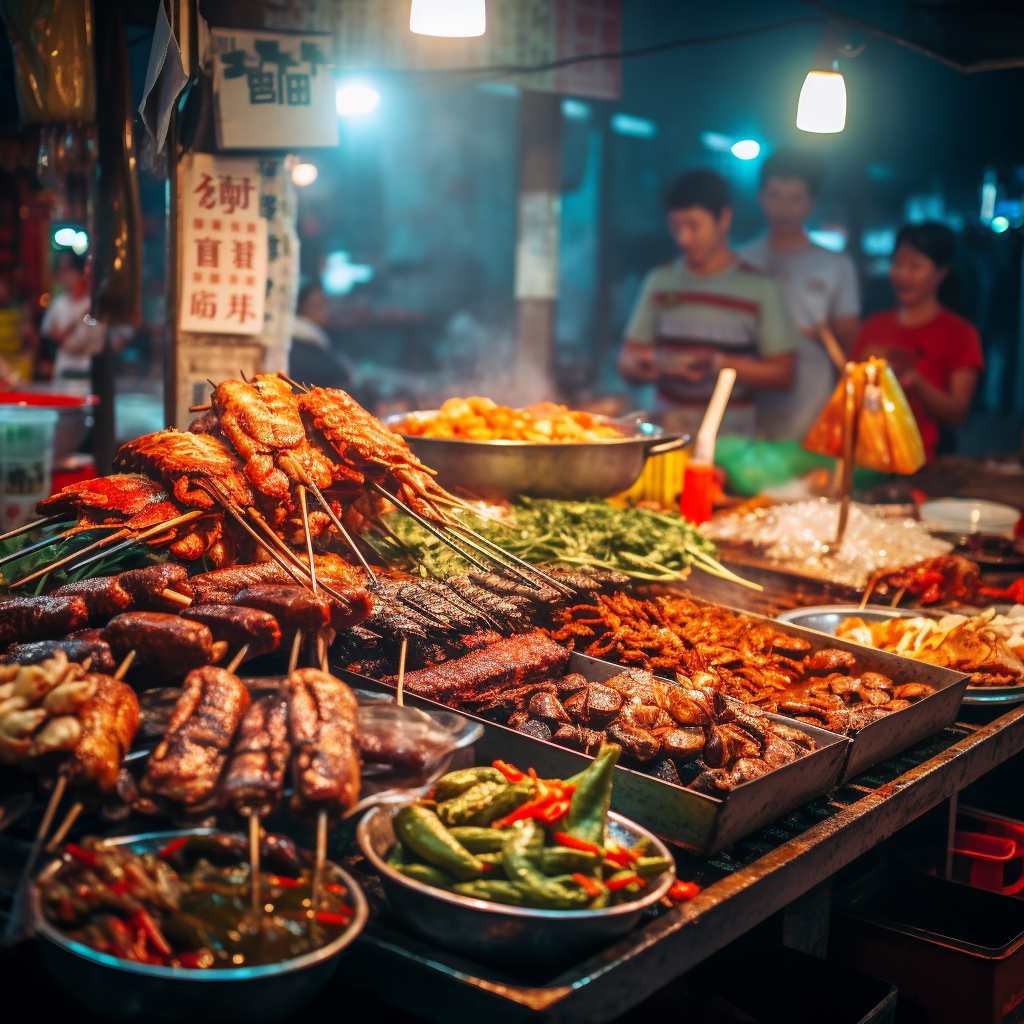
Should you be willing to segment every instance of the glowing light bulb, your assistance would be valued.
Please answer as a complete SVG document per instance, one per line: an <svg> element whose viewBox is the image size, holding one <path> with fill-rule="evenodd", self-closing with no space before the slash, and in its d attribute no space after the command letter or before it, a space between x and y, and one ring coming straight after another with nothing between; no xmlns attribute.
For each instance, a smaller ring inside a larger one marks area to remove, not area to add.
<svg viewBox="0 0 1024 1024"><path fill-rule="evenodd" d="M990 226L993 231L997 233L1002 233L1008 230L1009 226L1010 226L1008 218L1004 216L996 216L990 221Z"/></svg>
<svg viewBox="0 0 1024 1024"><path fill-rule="evenodd" d="M353 81L341 85L336 92L336 109L339 115L348 117L361 116L370 113L379 106L381 97L378 91L365 82Z"/></svg>
<svg viewBox="0 0 1024 1024"><path fill-rule="evenodd" d="M838 133L845 128L847 105L847 94L843 76L839 72L814 70L807 74L799 96L796 125L801 130L812 133Z"/></svg>
<svg viewBox="0 0 1024 1024"><path fill-rule="evenodd" d="M410 29L413 33L431 36L450 37L469 37L482 36L486 29L486 13L485 0L412 0L410 19Z"/></svg>
<svg viewBox="0 0 1024 1024"><path fill-rule="evenodd" d="M308 163L299 163L291 170L291 177L294 185L298 187L305 187L313 183L318 178L318 169L314 164Z"/></svg>
<svg viewBox="0 0 1024 1024"><path fill-rule="evenodd" d="M731 151L734 156L741 160L749 160L754 159L759 155L761 147L755 140L739 140L731 146Z"/></svg>

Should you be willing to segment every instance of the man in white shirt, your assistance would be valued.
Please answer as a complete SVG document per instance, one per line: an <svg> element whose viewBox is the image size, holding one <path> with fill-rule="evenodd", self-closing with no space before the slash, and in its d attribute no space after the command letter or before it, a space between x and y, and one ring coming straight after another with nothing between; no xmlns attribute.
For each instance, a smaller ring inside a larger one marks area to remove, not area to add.
<svg viewBox="0 0 1024 1024"><path fill-rule="evenodd" d="M804 225L816 202L824 172L823 162L814 154L781 149L768 158L762 167L759 200L768 224L767 235L739 249L742 261L770 275L780 286L804 340L797 354L795 383L791 393L760 393L758 400L759 435L771 440L802 439L835 389L838 373L820 338L820 324L829 327L846 353L851 352L859 326L860 303L856 269L848 255L831 251L811 242Z"/></svg>
<svg viewBox="0 0 1024 1024"><path fill-rule="evenodd" d="M91 359L104 348L105 326L88 317L91 301L83 257L71 252L61 252L58 257L55 276L62 290L50 301L40 327L41 335L55 343L57 348L53 374L54 382L75 380L88 383L90 377Z"/></svg>

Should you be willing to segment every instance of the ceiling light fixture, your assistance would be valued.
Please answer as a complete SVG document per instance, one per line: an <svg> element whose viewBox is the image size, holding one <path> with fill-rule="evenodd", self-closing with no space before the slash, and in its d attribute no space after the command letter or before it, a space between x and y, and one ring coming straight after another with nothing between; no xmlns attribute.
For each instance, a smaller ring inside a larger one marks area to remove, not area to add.
<svg viewBox="0 0 1024 1024"><path fill-rule="evenodd" d="M730 148L731 153L737 158L745 161L755 159L759 154L761 150L760 144L753 140L746 139L735 142Z"/></svg>
<svg viewBox="0 0 1024 1024"><path fill-rule="evenodd" d="M354 117L369 114L379 106L381 98L379 93L376 89L364 82L356 81L350 81L340 86L336 93L336 110L339 115L347 117Z"/></svg>
<svg viewBox="0 0 1024 1024"><path fill-rule="evenodd" d="M796 118L796 128L809 133L832 134L841 132L845 129L847 114L847 92L844 77L839 71L838 57L852 58L860 54L867 45L866 39L858 46L852 46L846 39L849 28L833 20L827 25L816 55L813 69L806 76L799 95Z"/></svg>
<svg viewBox="0 0 1024 1024"><path fill-rule="evenodd" d="M318 170L315 164L309 163L299 163L292 168L291 177L293 184L299 187L305 187L315 182L318 176Z"/></svg>
<svg viewBox="0 0 1024 1024"><path fill-rule="evenodd" d="M485 0L412 0L410 19L410 29L413 33L430 36L459 38L464 37L475 37L484 35L486 28L486 13Z"/></svg>

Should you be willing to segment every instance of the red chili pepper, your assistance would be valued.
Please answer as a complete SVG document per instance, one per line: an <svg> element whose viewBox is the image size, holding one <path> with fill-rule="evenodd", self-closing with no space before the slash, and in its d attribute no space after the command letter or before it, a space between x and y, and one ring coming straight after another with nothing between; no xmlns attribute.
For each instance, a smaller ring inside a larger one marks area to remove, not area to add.
<svg viewBox="0 0 1024 1024"><path fill-rule="evenodd" d="M571 800L557 800L552 803L546 808L541 811L535 816L540 820L546 824L552 824L564 817L569 812L571 804Z"/></svg>
<svg viewBox="0 0 1024 1024"><path fill-rule="evenodd" d="M315 917L317 921L326 925L347 926L351 921L351 917L345 915L340 913L328 912L318 912Z"/></svg>
<svg viewBox="0 0 1024 1024"><path fill-rule="evenodd" d="M166 956L172 955L172 948L149 913L144 909L140 908L131 917L131 924L145 935L146 940L160 953Z"/></svg>
<svg viewBox="0 0 1024 1024"><path fill-rule="evenodd" d="M343 896L347 895L347 891L345 887L337 883L331 883L324 886L325 890Z"/></svg>
<svg viewBox="0 0 1024 1024"><path fill-rule="evenodd" d="M123 879L123 880L113 883L108 886L109 890L116 895L122 895L128 891L130 884L127 879Z"/></svg>
<svg viewBox="0 0 1024 1024"><path fill-rule="evenodd" d="M510 784L514 784L520 782L526 777L523 772L514 766L499 759L492 762L492 767L502 773Z"/></svg>
<svg viewBox="0 0 1024 1024"><path fill-rule="evenodd" d="M677 880L669 890L667 894L670 899L677 902L685 901L694 897L700 892L700 886L693 882L689 882L681 880Z"/></svg>
<svg viewBox="0 0 1024 1024"><path fill-rule="evenodd" d="M277 875L268 875L268 881L271 886L275 886L287 888L297 888L302 884L299 880Z"/></svg>
<svg viewBox="0 0 1024 1024"><path fill-rule="evenodd" d="M627 867L634 863L639 859L639 855L627 848L622 847L613 841L610 841L606 849L605 858L622 867Z"/></svg>
<svg viewBox="0 0 1024 1024"><path fill-rule="evenodd" d="M65 852L75 859L88 866L95 869L99 866L99 860L97 856L94 852L82 848L72 843L68 843L65 847Z"/></svg>
<svg viewBox="0 0 1024 1024"><path fill-rule="evenodd" d="M941 599L941 589L938 583L933 583L920 596L921 603L933 603Z"/></svg>
<svg viewBox="0 0 1024 1024"><path fill-rule="evenodd" d="M935 584L941 584L946 581L943 573L936 570L931 570L922 574L919 579L919 583L923 585L928 586Z"/></svg>
<svg viewBox="0 0 1024 1024"><path fill-rule="evenodd" d="M573 873L571 877L578 884L583 888L587 895L593 898L601 894L603 890L603 886L594 879L580 873Z"/></svg>
<svg viewBox="0 0 1024 1024"><path fill-rule="evenodd" d="M163 859L169 859L175 853L186 845L189 841L189 837L179 837L169 843L159 851L159 856Z"/></svg>
<svg viewBox="0 0 1024 1024"><path fill-rule="evenodd" d="M632 874L610 879L605 884L610 891L615 891L623 888L635 882L643 885L645 881L633 872Z"/></svg>
<svg viewBox="0 0 1024 1024"><path fill-rule="evenodd" d="M593 853L603 857L604 852L600 847L587 841L564 832L554 832L554 839L557 844L581 851Z"/></svg>
<svg viewBox="0 0 1024 1024"><path fill-rule="evenodd" d="M176 958L180 963L182 967L193 969L207 969L212 966L213 960L212 956L208 950L201 950L193 952L186 952L178 954Z"/></svg>
<svg viewBox="0 0 1024 1024"><path fill-rule="evenodd" d="M537 780L538 776L534 768L528 768L528 774L531 779Z"/></svg>

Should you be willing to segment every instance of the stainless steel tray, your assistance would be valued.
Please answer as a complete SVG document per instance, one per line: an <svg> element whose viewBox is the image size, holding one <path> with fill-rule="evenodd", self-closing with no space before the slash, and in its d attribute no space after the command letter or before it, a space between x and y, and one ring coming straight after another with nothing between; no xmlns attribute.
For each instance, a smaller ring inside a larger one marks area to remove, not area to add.
<svg viewBox="0 0 1024 1024"><path fill-rule="evenodd" d="M869 605L862 609L856 605L827 605L795 609L778 615L778 621L833 635L841 622L847 618L857 616L867 621L882 621L892 618L924 617L938 619L946 613L927 609L895 608ZM962 704L973 706L997 706L1012 705L1024 702L1024 684L1014 687L1001 687L967 686Z"/></svg>
<svg viewBox="0 0 1024 1024"><path fill-rule="evenodd" d="M836 786L846 760L850 741L825 730L801 725L815 740L819 749L800 759L739 786L721 798L702 794L623 766L617 766L611 808L646 827L660 837L706 857ZM568 778L586 767L592 758L548 741L544 741L480 717L485 733L475 745L478 762L485 763L498 758L534 768L541 776ZM567 670L600 682L622 672L619 665L575 653L571 654ZM335 668L335 673L360 688L393 693L393 688L367 677ZM428 710L444 705L406 693L405 702ZM790 722L782 716L771 716L775 721Z"/></svg>

